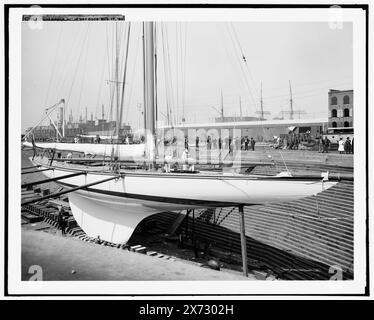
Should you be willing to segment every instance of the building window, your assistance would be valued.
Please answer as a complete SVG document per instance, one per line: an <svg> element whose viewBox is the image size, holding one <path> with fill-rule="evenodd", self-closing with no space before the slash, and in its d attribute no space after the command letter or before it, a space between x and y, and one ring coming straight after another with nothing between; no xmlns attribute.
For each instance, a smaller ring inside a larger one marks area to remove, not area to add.
<svg viewBox="0 0 374 320"><path fill-rule="evenodd" d="M344 123L344 127L349 127L350 125L348 121L345 121Z"/></svg>
<svg viewBox="0 0 374 320"><path fill-rule="evenodd" d="M337 123L336 122L332 122L332 127L335 128L337 127Z"/></svg>
<svg viewBox="0 0 374 320"><path fill-rule="evenodd" d="M331 113L331 117L337 117L337 110L336 109L332 109Z"/></svg>
<svg viewBox="0 0 374 320"><path fill-rule="evenodd" d="M349 104L350 103L350 99L348 95L347 95L343 97L343 104Z"/></svg>
<svg viewBox="0 0 374 320"><path fill-rule="evenodd" d="M331 98L331 105L337 105L337 96L336 98L335 96Z"/></svg>
<svg viewBox="0 0 374 320"><path fill-rule="evenodd" d="M343 116L345 117L349 117L350 115L349 109L347 108L345 108L344 111Z"/></svg>

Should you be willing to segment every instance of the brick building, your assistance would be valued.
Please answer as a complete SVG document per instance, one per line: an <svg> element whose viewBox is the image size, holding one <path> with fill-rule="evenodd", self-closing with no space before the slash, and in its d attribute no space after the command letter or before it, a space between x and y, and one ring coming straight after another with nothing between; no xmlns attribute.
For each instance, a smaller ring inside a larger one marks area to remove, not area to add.
<svg viewBox="0 0 374 320"><path fill-rule="evenodd" d="M334 128L353 127L353 90L338 90L330 89L328 93L328 128Z"/></svg>

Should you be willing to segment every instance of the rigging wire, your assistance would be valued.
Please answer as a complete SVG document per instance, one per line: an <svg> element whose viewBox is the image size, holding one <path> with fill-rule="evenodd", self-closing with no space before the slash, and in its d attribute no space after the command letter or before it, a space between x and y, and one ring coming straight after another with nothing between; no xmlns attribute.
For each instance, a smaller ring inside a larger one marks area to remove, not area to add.
<svg viewBox="0 0 374 320"><path fill-rule="evenodd" d="M119 46L118 27L118 23L116 20L115 25L115 62L116 60L115 67L115 78L116 98L116 126L115 130L117 138L119 135L119 93L120 95L119 88L119 61Z"/></svg>
<svg viewBox="0 0 374 320"><path fill-rule="evenodd" d="M155 22L154 35L154 53L153 51L154 57L154 79L155 85L154 90L155 100L154 105L155 110L154 115L155 126L157 126L158 114L158 93L157 95L158 88L157 75L158 59L157 61L158 57L157 36L158 38L157 26ZM153 134L156 134L156 132L153 132Z"/></svg>
<svg viewBox="0 0 374 320"><path fill-rule="evenodd" d="M47 104L50 93L51 84L53 79L53 77L57 63L57 58L61 42L62 33L63 29L63 23L60 23L60 29L57 44L53 62L50 76L48 84L47 91L44 103L45 107Z"/></svg>
<svg viewBox="0 0 374 320"><path fill-rule="evenodd" d="M242 57L242 59L246 68L250 78L252 81L253 87L256 92L256 96L258 97L259 95L258 91L256 87L256 83L249 68L246 57L238 36L235 28L232 22L230 24L233 32L234 38L236 41L238 47L239 47Z"/></svg>
<svg viewBox="0 0 374 320"><path fill-rule="evenodd" d="M98 94L97 98L95 114L97 118L97 116L98 110L100 106L100 102L102 94L102 90L104 81L104 77L107 54L107 46L104 51L103 58L103 64L100 77Z"/></svg>
<svg viewBox="0 0 374 320"><path fill-rule="evenodd" d="M186 92L186 72L187 46L187 22L185 23L184 46L184 50L183 63L184 61L182 73L183 74L182 83L182 104L183 111L182 115L184 120L185 118L185 110Z"/></svg>
<svg viewBox="0 0 374 320"><path fill-rule="evenodd" d="M107 117L110 122L112 121L113 104L114 98L114 91L113 86L112 86L110 81L112 78L112 73L113 67L111 64L112 58L111 60L112 54L110 48L112 48L113 47L109 45L109 41L112 40L112 36L110 36L110 31L108 27L109 26L110 26L107 22L106 27L106 33L107 39L106 43L107 47L108 69L108 79L107 81L109 89L109 101L110 107L108 111L109 113Z"/></svg>
<svg viewBox="0 0 374 320"><path fill-rule="evenodd" d="M166 106L167 110L166 111L167 117L166 115L167 125L170 125L170 107L171 109L170 102L169 94L168 75L167 66L166 47L166 41L164 31L164 24L165 23L161 22L161 35L162 41L163 55L164 75L165 86L166 102Z"/></svg>
<svg viewBox="0 0 374 320"><path fill-rule="evenodd" d="M234 54L240 67L241 72L244 79L249 96L252 100L254 105L257 105L256 101L252 94L248 80L246 76L246 73L241 62L242 62L242 57L241 59L239 55L238 57L236 45L232 35L230 31L229 25L225 24L227 29L228 34L233 46L233 48Z"/></svg>
<svg viewBox="0 0 374 320"><path fill-rule="evenodd" d="M166 64L168 67L168 73L170 89L170 97L171 101L170 108L170 113L171 117L170 118L172 127L175 124L177 119L176 119L175 104L173 86L172 78L171 65L170 52L169 47L169 43L168 39L169 39L167 28L165 26L164 31L165 29L166 50L167 60Z"/></svg>
<svg viewBox="0 0 374 320"><path fill-rule="evenodd" d="M178 91L177 95L178 99L177 105L178 111L182 111L181 118L182 120L184 117L184 112L185 112L184 108L185 84L185 56L185 46L184 48L185 37L182 26L182 22L178 22L177 35L179 42L177 42L177 62L179 59L178 70Z"/></svg>
<svg viewBox="0 0 374 320"><path fill-rule="evenodd" d="M71 70L73 63L74 54L74 50L73 49L78 46L81 37L83 37L84 33L84 27L82 23L81 27L82 26L79 30L75 35L75 37L71 44L70 50L68 50L68 54L63 56L65 59L60 63L60 67L59 70L56 70L57 74L63 73L62 74L62 76L56 81L53 92L55 92L55 96L60 98L63 97L65 90L64 89L68 83L68 79L70 78L69 70Z"/></svg>
<svg viewBox="0 0 374 320"><path fill-rule="evenodd" d="M128 27L127 34L127 38L126 49L124 66L123 75L123 79L121 95L120 111L119 118L119 127L120 125L121 127L123 110L125 93L125 88L127 72L128 58L129 48L130 38L131 22L129 22Z"/></svg>
<svg viewBox="0 0 374 320"><path fill-rule="evenodd" d="M225 40L223 43L223 47L227 56L228 60L232 65L233 68L231 68L237 70L233 73L236 75L241 73L240 67L235 59L235 55L231 52L229 50L227 44L227 39L223 39ZM216 101L216 96L213 100L213 98L209 98L213 102L209 102L209 103L214 104ZM225 97L231 96L235 96L237 99L237 94L234 95L226 94L225 93ZM247 90L244 84L244 88L243 86L242 90L243 88L245 92ZM242 99L242 103L243 102L247 101L247 99ZM250 102L253 103L253 99L248 99L252 101ZM223 34L225 35L225 30L223 30ZM202 101L200 98L199 101ZM243 85L243 83L240 84ZM196 101L196 99L193 100ZM214 99L214 103L213 101Z"/></svg>
<svg viewBox="0 0 374 320"><path fill-rule="evenodd" d="M235 38L236 36L236 46L234 40L230 32L230 28L226 25L231 41L234 47L234 48L239 49L242 55L242 59L238 59L239 61L243 61L246 66L247 64L247 63L244 52L241 45L238 37L234 28L232 24L231 24L234 35ZM240 64L247 86L248 90L250 93L251 98L254 100L252 95L246 75L242 67L242 64ZM283 162L285 166L288 173L290 173L287 166L281 150L279 148L278 150L281 156ZM261 120L261 127L263 134L266 132ZM265 146L264 150L266 154L270 152L270 150ZM249 67L247 66L247 73L249 73L250 75ZM236 50L233 51L236 53Z"/></svg>
<svg viewBox="0 0 374 320"><path fill-rule="evenodd" d="M130 82L130 87L129 98L128 107L126 108L125 119L128 119L128 116L130 109L132 99L132 95L134 87L134 85L133 85L136 72L136 67L138 63L138 59L139 43L141 38L141 34L139 38L138 36L136 43L135 56L135 60L133 65L131 81Z"/></svg>
<svg viewBox="0 0 374 320"><path fill-rule="evenodd" d="M130 108L132 100L132 96L134 85L133 85L136 72L136 68L138 60L138 56L139 44L141 38L141 34L138 38L137 36L135 55L135 60L133 64L132 75L130 83L130 87L129 96L128 106L126 109L125 115L125 119L128 119L128 115Z"/></svg>
<svg viewBox="0 0 374 320"><path fill-rule="evenodd" d="M87 62L88 60L87 58L88 54L90 41L89 40L89 34L88 36L88 40L87 40L85 56L84 62L83 71L82 77L80 90L79 95L78 104L79 112L81 109L81 99L84 88L85 81L86 75ZM86 114L86 121L88 120Z"/></svg>
<svg viewBox="0 0 374 320"><path fill-rule="evenodd" d="M79 55L77 61L74 72L73 73L73 80L71 83L70 89L68 92L67 98L65 101L65 106L67 110L69 105L70 99L74 85L78 71L79 67L79 63L80 63L83 51L84 46L87 40L87 37L89 30L90 25L88 25L87 28L85 38L80 49Z"/></svg>
<svg viewBox="0 0 374 320"><path fill-rule="evenodd" d="M179 53L178 47L179 49L178 42L178 27L179 23L177 22L176 21L175 35L176 39L175 37L176 43L175 41L176 51L175 49L176 53L176 95L175 106L177 120L176 118L176 123L177 125L178 117L179 99L179 68L178 51Z"/></svg>

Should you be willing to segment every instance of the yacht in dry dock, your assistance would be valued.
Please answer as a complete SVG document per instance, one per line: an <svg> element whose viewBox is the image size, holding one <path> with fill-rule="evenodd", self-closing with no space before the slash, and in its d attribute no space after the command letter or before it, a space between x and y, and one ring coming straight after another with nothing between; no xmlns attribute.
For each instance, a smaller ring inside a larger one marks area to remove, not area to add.
<svg viewBox="0 0 374 320"><path fill-rule="evenodd" d="M116 155L113 163L124 158L132 157L145 163L148 169L130 170L119 165L112 167L104 166L89 167L75 163L70 158L65 160L36 156L32 160L33 164L47 176L68 189L69 204L75 219L87 235L116 243L127 242L139 222L150 215L164 211L178 211L187 209L261 204L294 200L316 194L333 186L337 183L319 177L294 177L290 175L270 176L263 176L233 173L201 172L194 170L168 170L161 172L157 168L161 168L166 160L157 157L157 149L155 145L156 125L155 99L156 95L155 76L155 69L154 22L143 22L144 70L144 96L145 128L148 133L145 143L136 147L132 145L85 145L94 153L100 154L98 148L104 148L104 154ZM77 151L84 152L83 145L57 143L53 144L33 143L34 148Z"/></svg>

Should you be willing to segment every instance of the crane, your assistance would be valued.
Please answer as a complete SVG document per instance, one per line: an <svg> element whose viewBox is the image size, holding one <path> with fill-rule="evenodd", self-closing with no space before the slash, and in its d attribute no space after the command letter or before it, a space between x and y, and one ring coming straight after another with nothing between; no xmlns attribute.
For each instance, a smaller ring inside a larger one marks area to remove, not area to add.
<svg viewBox="0 0 374 320"><path fill-rule="evenodd" d="M24 139L25 141L28 136L35 128L39 126L39 124L43 121L48 117L56 130L57 133L61 138L65 136L65 119L63 119L62 124L62 132L63 130L62 136L56 125L52 119L50 115L56 108L62 104L63 104L64 111L63 112L63 117L65 114L65 100L63 99L62 98L59 102L49 107L45 108L45 115L41 118L40 122L39 120L35 126L34 126L25 134Z"/></svg>

